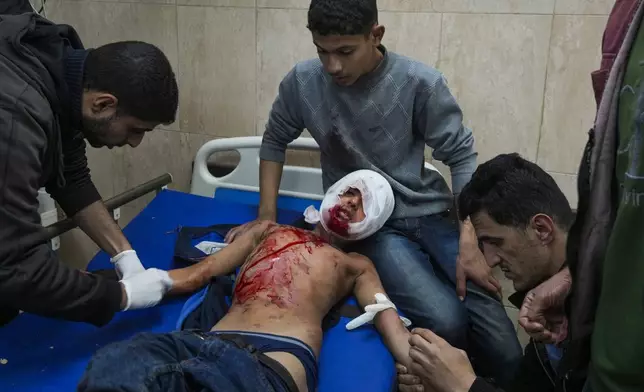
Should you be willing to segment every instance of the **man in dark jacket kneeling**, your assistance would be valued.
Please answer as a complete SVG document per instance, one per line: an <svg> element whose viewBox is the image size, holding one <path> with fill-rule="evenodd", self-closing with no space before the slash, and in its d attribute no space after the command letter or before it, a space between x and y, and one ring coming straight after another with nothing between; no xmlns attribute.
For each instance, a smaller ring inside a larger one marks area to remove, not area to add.
<svg viewBox="0 0 644 392"><path fill-rule="evenodd" d="M32 12L26 1L3 2L0 17L0 176L0 325L9 321L21 310L45 316L104 325L120 310L137 309L156 305L173 283L165 271L144 268L137 255L106 208L90 177L85 150L87 141L94 147L138 146L146 133L162 123L173 123L179 99L176 80L168 60L158 48L142 42L119 42L86 51L73 27L55 24ZM70 218L111 257L120 281L108 280L92 274L71 269L60 263L48 244L38 211L38 189L46 188Z"/></svg>
<svg viewBox="0 0 644 392"><path fill-rule="evenodd" d="M532 297L539 294L532 289L537 288L549 291L570 290L570 274L565 264L567 235L574 218L568 201L551 176L539 167L515 154L503 154L481 165L460 194L458 206L459 215L470 217L487 262L491 267L500 266L506 277L513 282L516 292L509 300L518 307L528 308ZM477 378L465 353L453 347L429 330L417 329L412 331L410 355L414 363L408 368L398 365L400 391L457 392L474 392L497 391L494 381ZM538 343L532 339L527 347L516 376L506 390L528 392L556 391L557 370L565 345L567 326L565 317L547 317L550 323L544 326L540 341L549 341L553 344ZM562 302L551 310L564 314ZM555 286L546 288L538 285L546 281Z"/></svg>

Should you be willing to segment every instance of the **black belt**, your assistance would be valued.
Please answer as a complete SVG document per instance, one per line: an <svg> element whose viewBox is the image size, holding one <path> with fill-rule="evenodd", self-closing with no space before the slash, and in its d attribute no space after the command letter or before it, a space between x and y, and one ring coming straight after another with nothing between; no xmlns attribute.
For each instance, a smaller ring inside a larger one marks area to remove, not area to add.
<svg viewBox="0 0 644 392"><path fill-rule="evenodd" d="M238 348L243 349L248 351L259 360L262 364L275 372L281 379L284 383L288 391L289 392L299 392L299 389L292 376L282 364L276 360L259 351L253 346L245 342L242 336L234 334L215 334L214 336L221 339L235 344ZM209 335L196 333L202 337L212 337L212 334Z"/></svg>

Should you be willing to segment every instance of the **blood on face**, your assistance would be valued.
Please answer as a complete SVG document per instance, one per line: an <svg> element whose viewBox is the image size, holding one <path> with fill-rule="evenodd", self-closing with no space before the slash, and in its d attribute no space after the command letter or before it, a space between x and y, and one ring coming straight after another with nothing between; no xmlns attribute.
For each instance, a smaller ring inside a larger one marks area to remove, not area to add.
<svg viewBox="0 0 644 392"><path fill-rule="evenodd" d="M326 223L329 230L340 236L344 237L348 237L349 222L341 217L340 214L342 212L342 208L340 205L336 205L329 210L329 218Z"/></svg>

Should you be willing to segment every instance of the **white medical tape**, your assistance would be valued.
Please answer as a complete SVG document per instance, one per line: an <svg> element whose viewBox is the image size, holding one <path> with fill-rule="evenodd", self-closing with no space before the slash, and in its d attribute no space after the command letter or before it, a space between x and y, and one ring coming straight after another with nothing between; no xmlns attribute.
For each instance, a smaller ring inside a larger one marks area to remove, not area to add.
<svg viewBox="0 0 644 392"><path fill-rule="evenodd" d="M372 304L365 306L365 313L351 320L346 326L346 330L352 330L369 323L372 323L376 315L384 310L391 309L397 310L396 306L382 293L377 293L375 296L376 300L376 304ZM406 327L411 326L411 320L399 315L399 317L405 326Z"/></svg>

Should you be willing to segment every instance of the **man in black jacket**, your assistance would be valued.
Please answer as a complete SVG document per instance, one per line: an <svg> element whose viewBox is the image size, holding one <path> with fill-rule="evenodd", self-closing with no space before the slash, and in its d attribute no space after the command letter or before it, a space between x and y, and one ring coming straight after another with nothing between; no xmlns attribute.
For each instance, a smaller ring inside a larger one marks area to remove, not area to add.
<svg viewBox="0 0 644 392"><path fill-rule="evenodd" d="M20 7L7 7L13 14L0 14L0 176L0 324L7 322L21 310L45 316L86 322L99 326L106 324L117 311L155 306L173 283L165 271L144 268L131 246L105 207L91 179L85 154L86 140L94 147L137 146L145 134L160 124L174 122L178 99L176 79L167 59L158 48L142 42L118 42L92 50L85 50L73 27L53 23ZM93 274L70 269L60 262L47 243L38 212L38 190L44 186L68 216L72 217L81 229L112 257L120 281L104 279Z"/></svg>
<svg viewBox="0 0 644 392"><path fill-rule="evenodd" d="M517 306L529 307L530 299L536 295L534 288L554 292L553 288L540 286L542 282L547 281L567 291L570 287L570 275L565 265L567 234L574 218L570 205L552 177L535 164L528 161L515 154L503 154L481 165L461 193L458 204L459 215L470 217L487 262L492 267L499 265L508 279L512 280L516 292L508 299ZM492 380L477 378L465 353L453 347L429 330L417 329L412 331L410 356L414 362L409 369L398 365L400 388L401 392L416 391L437 392L482 392L499 390ZM531 340L526 348L515 378L509 385L502 386L508 391L535 392L556 391L555 381L558 367L566 337L567 325L565 318L548 317L552 325L545 325L541 341L551 341L555 344L544 344ZM561 305L557 313L563 314L563 302Z"/></svg>

